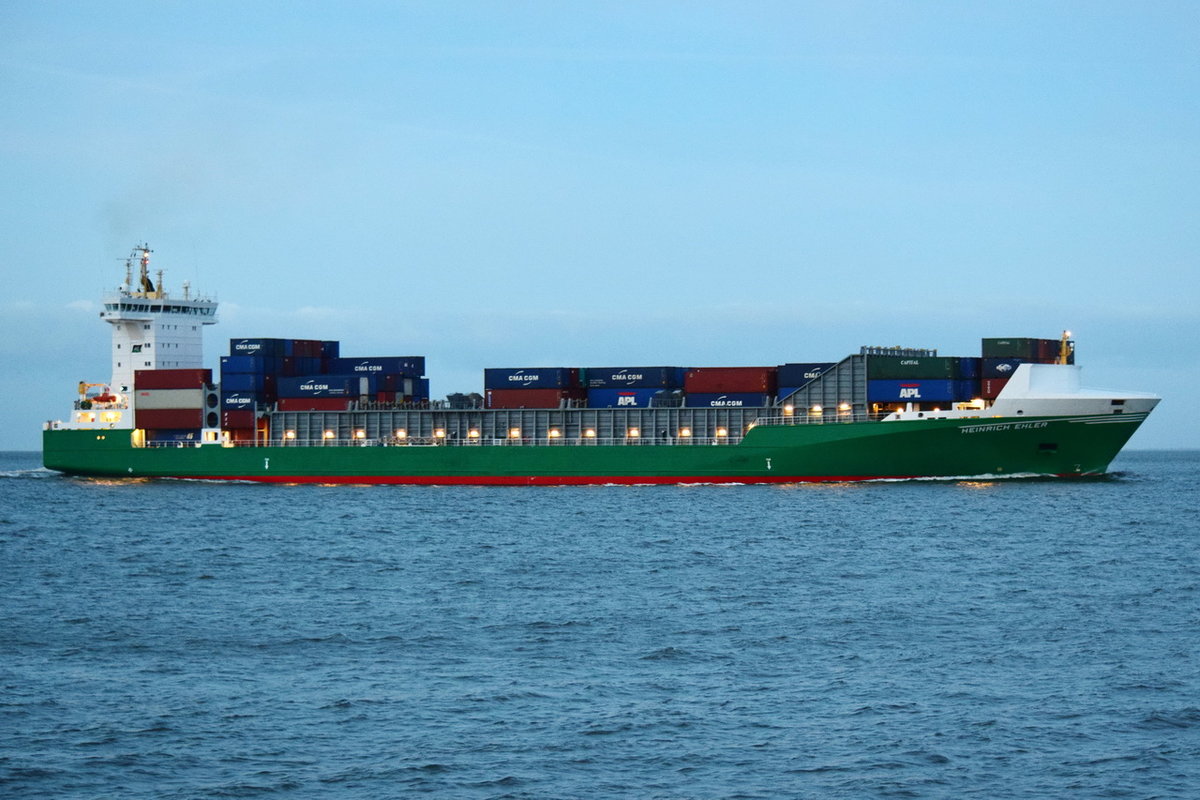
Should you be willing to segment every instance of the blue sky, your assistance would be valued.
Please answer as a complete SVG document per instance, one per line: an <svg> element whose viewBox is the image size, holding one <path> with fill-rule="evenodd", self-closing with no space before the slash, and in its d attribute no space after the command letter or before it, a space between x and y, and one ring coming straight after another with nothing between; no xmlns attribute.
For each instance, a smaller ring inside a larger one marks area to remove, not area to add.
<svg viewBox="0 0 1200 800"><path fill-rule="evenodd" d="M434 394L479 390L485 366L640 364L743 365L838 359L866 344L933 347L943 354L978 355L980 337L1075 334L1086 384L1158 392L1166 399L1134 439L1133 447L1200 447L1200 428L1187 404L1200 394L1200 282L1200 3L639 2L66 3L0 6L0 251L7 290L0 296L0 449L38 449L41 421L65 415L78 380L107 380L109 330L98 318L100 293L119 284L130 247L148 240L172 290L184 281L221 299L221 321L205 339L210 367L234 336L340 339L350 355L427 355Z"/></svg>

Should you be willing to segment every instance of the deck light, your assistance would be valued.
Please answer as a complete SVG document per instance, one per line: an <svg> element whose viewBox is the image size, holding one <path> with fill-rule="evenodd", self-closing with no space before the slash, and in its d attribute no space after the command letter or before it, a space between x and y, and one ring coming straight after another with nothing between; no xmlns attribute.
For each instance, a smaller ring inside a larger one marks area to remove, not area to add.
<svg viewBox="0 0 1200 800"><path fill-rule="evenodd" d="M635 427L628 429L627 436L629 438L636 438L640 437L640 430Z"/></svg>
<svg viewBox="0 0 1200 800"><path fill-rule="evenodd" d="M549 438L559 438L561 434L558 429L550 429L548 433Z"/></svg>
<svg viewBox="0 0 1200 800"><path fill-rule="evenodd" d="M445 430L439 428L434 431L435 438L441 439L445 438L446 434Z"/></svg>
<svg viewBox="0 0 1200 800"><path fill-rule="evenodd" d="M787 404L783 406L783 412L784 416L792 416L794 412L794 406L791 404Z"/></svg>
<svg viewBox="0 0 1200 800"><path fill-rule="evenodd" d="M293 430L287 430L284 434L284 439L292 440L296 438L296 432Z"/></svg>
<svg viewBox="0 0 1200 800"><path fill-rule="evenodd" d="M404 429L397 429L395 432L395 438L402 440L407 438L407 431Z"/></svg>
<svg viewBox="0 0 1200 800"><path fill-rule="evenodd" d="M521 436L521 429L514 427L509 430L508 434L510 439L519 439Z"/></svg>
<svg viewBox="0 0 1200 800"><path fill-rule="evenodd" d="M823 410L822 406L818 405L813 405L810 410L810 414L814 415L818 415L822 414Z"/></svg>
<svg viewBox="0 0 1200 800"><path fill-rule="evenodd" d="M692 436L692 432L690 428L685 427L680 429L679 434L680 438L688 438Z"/></svg>
<svg viewBox="0 0 1200 800"><path fill-rule="evenodd" d="M329 440L335 438L335 432L331 430L325 430L323 433L323 438Z"/></svg>
<svg viewBox="0 0 1200 800"><path fill-rule="evenodd" d="M722 438L727 437L728 433L727 428L721 427L716 429L716 435L718 438Z"/></svg>
<svg viewBox="0 0 1200 800"><path fill-rule="evenodd" d="M589 428L584 431L584 438L596 438L596 430Z"/></svg>
<svg viewBox="0 0 1200 800"><path fill-rule="evenodd" d="M843 413L851 411L851 406L848 402L843 402L838 405L838 410Z"/></svg>
<svg viewBox="0 0 1200 800"><path fill-rule="evenodd" d="M468 432L468 438L477 439L481 436L479 430L475 429L470 429Z"/></svg>
<svg viewBox="0 0 1200 800"><path fill-rule="evenodd" d="M355 431L354 435L356 439L365 439L366 433L364 429L359 429Z"/></svg>

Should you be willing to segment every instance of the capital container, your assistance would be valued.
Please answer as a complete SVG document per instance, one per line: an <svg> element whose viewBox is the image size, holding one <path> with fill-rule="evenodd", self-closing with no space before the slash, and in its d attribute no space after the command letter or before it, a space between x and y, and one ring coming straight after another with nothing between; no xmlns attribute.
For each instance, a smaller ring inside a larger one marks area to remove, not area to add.
<svg viewBox="0 0 1200 800"><path fill-rule="evenodd" d="M221 356L220 361L220 368L221 374L243 373L254 374L267 374L279 372L282 359L272 356L233 355L231 356Z"/></svg>
<svg viewBox="0 0 1200 800"><path fill-rule="evenodd" d="M981 355L985 358L1021 358L1034 363L1047 363L1051 361L1058 355L1059 345L1059 340L1021 337L1008 337L1006 338L983 338L981 344Z"/></svg>
<svg viewBox="0 0 1200 800"><path fill-rule="evenodd" d="M867 402L953 402L957 397L957 381L943 378L933 379L868 379L867 384Z"/></svg>
<svg viewBox="0 0 1200 800"><path fill-rule="evenodd" d="M281 357L285 355L285 340L276 338L247 338L243 339L231 339L229 355L247 355Z"/></svg>
<svg viewBox="0 0 1200 800"><path fill-rule="evenodd" d="M177 368L175 369L140 370L134 371L134 389L178 389L199 388L212 383L212 369L190 368Z"/></svg>
<svg viewBox="0 0 1200 800"><path fill-rule="evenodd" d="M777 369L777 379L780 386L801 387L821 376L825 372L834 366L834 362L806 362L804 363L790 363L779 365Z"/></svg>
<svg viewBox="0 0 1200 800"><path fill-rule="evenodd" d="M338 374L401 374L413 377L422 377L425 372L425 358L421 356L387 356L383 357L350 357L331 358L326 368L328 372Z"/></svg>
<svg viewBox="0 0 1200 800"><path fill-rule="evenodd" d="M922 356L873 356L867 356L867 380L908 379L958 379L961 375L960 357Z"/></svg>
<svg viewBox="0 0 1200 800"><path fill-rule="evenodd" d="M571 402L585 399L586 395L583 391L576 389L542 388L530 389L493 389L485 391L487 407L508 409L525 408L559 408Z"/></svg>
<svg viewBox="0 0 1200 800"><path fill-rule="evenodd" d="M143 429L198 429L203 427L204 417L204 412L202 408L188 409L154 409L140 410L135 407L134 417L135 427Z"/></svg>
<svg viewBox="0 0 1200 800"><path fill-rule="evenodd" d="M713 367L693 368L686 373L684 387L687 393L714 394L730 393L747 394L753 393L774 394L777 387L777 367Z"/></svg>
<svg viewBox="0 0 1200 800"><path fill-rule="evenodd" d="M612 389L675 388L679 386L680 367L588 367L585 382L588 389Z"/></svg>
<svg viewBox="0 0 1200 800"><path fill-rule="evenodd" d="M205 404L206 392L204 388L180 389L149 389L139 388L134 390L133 401L135 409L151 410L156 409L188 409L203 408Z"/></svg>
<svg viewBox="0 0 1200 800"><path fill-rule="evenodd" d="M690 408L755 408L768 406L771 401L771 395L763 393L752 392L746 393L696 393L688 392L685 397L684 406Z"/></svg>
<svg viewBox="0 0 1200 800"><path fill-rule="evenodd" d="M587 390L587 400L589 408L646 408L651 406L655 397L662 393L662 389L652 388L593 388Z"/></svg>
<svg viewBox="0 0 1200 800"><path fill-rule="evenodd" d="M495 390L532 389L566 389L574 387L578 372L566 367L528 367L524 368L487 368L484 372L484 389Z"/></svg>

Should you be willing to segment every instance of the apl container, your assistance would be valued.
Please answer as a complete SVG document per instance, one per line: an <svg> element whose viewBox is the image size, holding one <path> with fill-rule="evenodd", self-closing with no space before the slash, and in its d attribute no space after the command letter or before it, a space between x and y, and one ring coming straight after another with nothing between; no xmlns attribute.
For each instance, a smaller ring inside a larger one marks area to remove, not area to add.
<svg viewBox="0 0 1200 800"><path fill-rule="evenodd" d="M484 389L495 390L526 389L568 389L576 386L577 370L560 367L544 367L540 368L489 368L484 371Z"/></svg>
<svg viewBox="0 0 1200 800"><path fill-rule="evenodd" d="M753 408L769 406L771 399L771 395L760 393L694 393L688 392L685 397L684 406L690 408Z"/></svg>
<svg viewBox="0 0 1200 800"><path fill-rule="evenodd" d="M212 373L210 369L188 368L180 369L136 370L134 374L134 389L178 389L199 388L212 383Z"/></svg>
<svg viewBox="0 0 1200 800"><path fill-rule="evenodd" d="M818 378L835 365L831 362L808 362L806 363L790 363L779 365L777 369L777 379L780 386L794 387L792 391Z"/></svg>
<svg viewBox="0 0 1200 800"><path fill-rule="evenodd" d="M774 395L777 387L777 367L705 367L691 369L686 373L684 387L687 393L716 394L728 393L743 394L757 393Z"/></svg>
<svg viewBox="0 0 1200 800"><path fill-rule="evenodd" d="M615 388L594 388L587 391L587 400L589 408L644 408L651 407L654 399L662 393L662 389L654 388L619 389Z"/></svg>
<svg viewBox="0 0 1200 800"><path fill-rule="evenodd" d="M867 381L867 402L952 402L958 399L957 381L948 379L876 379Z"/></svg>
<svg viewBox="0 0 1200 800"><path fill-rule="evenodd" d="M587 367L586 372L586 384L589 389L613 389L676 388L681 386L682 368L674 367Z"/></svg>

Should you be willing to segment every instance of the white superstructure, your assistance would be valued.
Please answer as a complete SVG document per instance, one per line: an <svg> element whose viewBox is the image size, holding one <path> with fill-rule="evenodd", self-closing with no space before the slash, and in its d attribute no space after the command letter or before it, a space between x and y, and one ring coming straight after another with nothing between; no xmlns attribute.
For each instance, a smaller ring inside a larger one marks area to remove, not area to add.
<svg viewBox="0 0 1200 800"><path fill-rule="evenodd" d="M132 399L136 370L203 368L203 327L217 322L217 300L209 297L192 297L189 285L185 280L181 297L174 297L163 288L163 270L157 270L157 283L150 278L149 264L151 251L146 243L135 247L127 260L124 284L117 291L104 294L100 318L112 325L112 374L107 384L81 382L70 421L47 423L55 428L133 428ZM134 263L139 264L139 273L135 282Z"/></svg>

